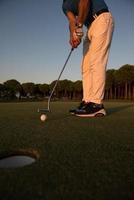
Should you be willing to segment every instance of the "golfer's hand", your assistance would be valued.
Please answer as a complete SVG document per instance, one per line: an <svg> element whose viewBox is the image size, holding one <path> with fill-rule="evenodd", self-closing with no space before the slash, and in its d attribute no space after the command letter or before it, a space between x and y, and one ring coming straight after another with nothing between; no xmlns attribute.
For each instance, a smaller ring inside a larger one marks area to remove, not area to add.
<svg viewBox="0 0 134 200"><path fill-rule="evenodd" d="M81 38L77 36L76 31L75 31L71 34L70 39L70 44L72 47L73 48L77 48L81 42Z"/></svg>
<svg viewBox="0 0 134 200"><path fill-rule="evenodd" d="M83 35L84 35L82 27L76 26L70 38L70 43L73 48L77 48L78 46L81 42Z"/></svg>

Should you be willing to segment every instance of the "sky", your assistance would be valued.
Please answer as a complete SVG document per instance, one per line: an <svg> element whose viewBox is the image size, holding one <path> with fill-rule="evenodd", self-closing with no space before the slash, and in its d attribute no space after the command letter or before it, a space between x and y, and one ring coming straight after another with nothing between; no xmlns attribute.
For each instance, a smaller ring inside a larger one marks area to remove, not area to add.
<svg viewBox="0 0 134 200"><path fill-rule="evenodd" d="M50 84L53 80L56 80L63 66L70 51L69 38L68 22L62 10L62 0L0 0L0 84L11 79L15 79L21 83L29 82L38 83L46 83ZM113 37L107 69L117 69L126 64L134 64L134 11L133 13L134 5L134 0L105 0L114 17L115 23L115 28ZM72 53L61 79L66 79L74 81L81 80L81 68L82 48L82 44Z"/></svg>

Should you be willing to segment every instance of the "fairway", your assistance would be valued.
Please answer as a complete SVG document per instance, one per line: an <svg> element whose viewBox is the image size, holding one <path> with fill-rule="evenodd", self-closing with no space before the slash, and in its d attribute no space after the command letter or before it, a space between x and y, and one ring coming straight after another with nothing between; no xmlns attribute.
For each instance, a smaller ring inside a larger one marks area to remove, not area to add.
<svg viewBox="0 0 134 200"><path fill-rule="evenodd" d="M41 122L40 115L36 109L47 107L47 103L39 102L17 103L0 103L0 153L20 150L35 151L39 153L39 158L32 164L24 167L11 169L0 169L0 200L5 200L9 199L14 200L96 200L134 200L134 102L104 102L108 116L101 118L81 118L70 115L68 111L79 103L73 102L52 102L52 112L48 113L46 122Z"/></svg>

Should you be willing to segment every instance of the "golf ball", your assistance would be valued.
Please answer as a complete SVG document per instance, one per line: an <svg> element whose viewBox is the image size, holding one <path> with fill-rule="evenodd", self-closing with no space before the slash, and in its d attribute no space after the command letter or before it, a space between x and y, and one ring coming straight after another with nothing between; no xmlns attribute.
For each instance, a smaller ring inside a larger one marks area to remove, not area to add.
<svg viewBox="0 0 134 200"><path fill-rule="evenodd" d="M42 120L40 121L45 121L47 119L47 115L43 114L42 114L40 118Z"/></svg>

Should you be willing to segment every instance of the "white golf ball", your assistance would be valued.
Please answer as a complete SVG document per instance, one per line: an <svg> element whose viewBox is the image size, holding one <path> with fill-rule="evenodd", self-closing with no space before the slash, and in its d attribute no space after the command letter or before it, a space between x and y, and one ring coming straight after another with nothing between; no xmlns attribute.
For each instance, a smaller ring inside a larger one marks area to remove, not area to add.
<svg viewBox="0 0 134 200"><path fill-rule="evenodd" d="M47 115L43 114L42 114L40 118L42 120L40 121L45 121L47 119Z"/></svg>

